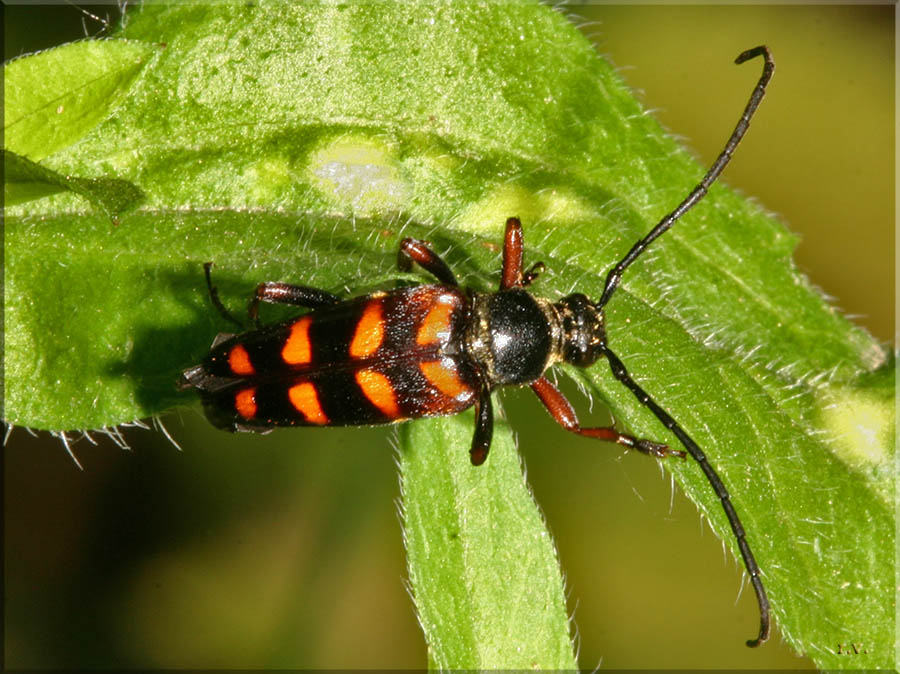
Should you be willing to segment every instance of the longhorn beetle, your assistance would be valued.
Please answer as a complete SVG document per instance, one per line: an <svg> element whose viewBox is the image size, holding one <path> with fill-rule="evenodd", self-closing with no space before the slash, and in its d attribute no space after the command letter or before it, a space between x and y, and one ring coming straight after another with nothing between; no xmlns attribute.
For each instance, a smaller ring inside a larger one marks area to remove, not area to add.
<svg viewBox="0 0 900 674"><path fill-rule="evenodd" d="M775 66L768 49L761 45L737 56L737 65L761 55L765 62L761 76L726 146L698 185L608 272L603 293L596 303L577 292L552 303L526 291L545 267L540 261L523 271L523 232L519 219L511 216L506 223L501 279L498 293L480 293L460 288L453 272L427 242L410 238L401 240L398 256L400 268L409 269L415 261L440 283L384 291L345 300L320 289L277 282L259 283L247 311L256 329L236 335L219 334L202 364L183 371L179 386L198 389L209 421L221 430L265 432L277 426L330 426L384 424L457 413L474 405L476 421L470 454L473 466L485 462L491 443L493 420L491 392L500 385L529 385L556 421L572 433L615 442L655 457L686 457L686 453L656 442L623 434L611 427L582 428L570 403L543 373L560 361L584 368L605 357L615 377L674 434L700 466L724 508L759 604L760 633L746 644L754 648L769 638L769 605L756 562L726 488L705 455L678 423L639 386L607 344L603 310L619 285L624 271L662 234L703 197L730 160L762 98ZM261 327L258 318L259 302L295 305L312 310L291 320ZM220 302L207 262L204 268L211 302L227 320L242 325Z"/></svg>

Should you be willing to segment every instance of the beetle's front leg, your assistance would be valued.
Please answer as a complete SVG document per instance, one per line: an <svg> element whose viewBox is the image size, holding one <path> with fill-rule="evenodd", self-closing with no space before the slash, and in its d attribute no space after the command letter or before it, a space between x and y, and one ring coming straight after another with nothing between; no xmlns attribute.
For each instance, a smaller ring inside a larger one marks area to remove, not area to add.
<svg viewBox="0 0 900 674"><path fill-rule="evenodd" d="M507 220L504 239L502 272L500 290L506 290L518 287L526 287L532 283L545 268L544 262L536 262L527 272L523 272L524 246L524 236L520 220L516 217L511 217Z"/></svg>
<svg viewBox="0 0 900 674"><path fill-rule="evenodd" d="M585 436L617 443L655 457L660 458L675 456L683 459L686 455L684 451L670 449L664 444L620 433L613 427L582 428L570 403L560 391L545 377L541 377L530 386L556 421L567 430Z"/></svg>

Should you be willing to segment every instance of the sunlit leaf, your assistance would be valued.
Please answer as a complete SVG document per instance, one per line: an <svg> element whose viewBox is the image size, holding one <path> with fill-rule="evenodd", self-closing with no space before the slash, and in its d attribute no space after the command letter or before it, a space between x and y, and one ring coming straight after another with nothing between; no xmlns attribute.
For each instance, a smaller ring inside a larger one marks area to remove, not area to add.
<svg viewBox="0 0 900 674"><path fill-rule="evenodd" d="M124 181L145 193L141 208L113 222L68 191L6 207L6 421L55 430L103 427L154 414L194 399L174 389L179 371L197 362L224 323L209 306L200 265L213 259L222 299L237 312L260 280L296 281L342 294L393 284L397 242L406 234L430 239L464 283L482 291L496 288L502 223L512 214L524 221L527 264L540 258L548 267L533 291L551 299L576 289L597 298L608 267L686 194L704 172L642 109L614 72L561 15L537 4L224 4L143 6L132 13L123 37L161 46L115 107L40 164L59 175ZM740 512L772 599L778 628L788 642L824 667L842 666L838 643L872 643L869 665L888 666L893 646L894 583L892 362L877 343L827 304L790 262L795 238L760 208L717 184L706 199L633 266L607 310L608 342L642 384L710 454ZM461 514L519 513L522 541L548 540L521 478L505 431L497 439L497 465L479 470L466 465L467 439L459 420L438 420L403 434L404 506L408 531L412 585L435 665L451 667L569 667L559 570L548 543L528 557L507 549L495 559L463 555L465 545L505 545L507 533L492 535L483 522L450 541ZM677 443L600 362L577 376L636 434ZM735 546L720 506L696 464L665 462L731 548ZM508 620L521 591L510 592L509 578L536 578L532 601L549 598L533 621ZM531 634L535 656L499 650L512 623ZM443 581L421 546L442 535L452 558ZM59 78L59 62L7 74L24 90L39 77ZM454 482L436 497L453 499L439 510L422 507L436 473ZM758 76L758 62L733 69L749 91ZM423 461L425 443L440 449L433 463Z"/></svg>

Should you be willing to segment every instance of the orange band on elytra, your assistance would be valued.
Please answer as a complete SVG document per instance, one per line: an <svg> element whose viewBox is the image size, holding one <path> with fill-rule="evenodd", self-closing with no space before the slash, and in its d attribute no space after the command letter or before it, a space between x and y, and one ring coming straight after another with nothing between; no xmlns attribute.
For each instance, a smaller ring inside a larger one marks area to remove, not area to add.
<svg viewBox="0 0 900 674"><path fill-rule="evenodd" d="M349 350L350 356L354 358L363 358L374 354L382 342L384 335L384 323L382 313L382 304L380 299L372 299L366 305L357 325Z"/></svg>
<svg viewBox="0 0 900 674"><path fill-rule="evenodd" d="M291 327L291 331L282 349L281 355L285 363L292 365L304 364L310 362L312 358L309 334L309 329L312 319L308 316L304 316L295 322Z"/></svg>
<svg viewBox="0 0 900 674"><path fill-rule="evenodd" d="M386 376L372 370L359 370L355 376L356 381L366 398L389 418L396 418L400 416L400 411L396 399L394 388Z"/></svg>
<svg viewBox="0 0 900 674"><path fill-rule="evenodd" d="M235 409L239 415L246 419L250 419L256 416L258 408L255 400L256 388L247 388L237 392L235 396Z"/></svg>
<svg viewBox="0 0 900 674"><path fill-rule="evenodd" d="M309 382L304 382L293 386L288 391L288 396L291 403L296 410L302 414L309 423L323 425L328 423L327 417L322 409L315 386Z"/></svg>
<svg viewBox="0 0 900 674"><path fill-rule="evenodd" d="M238 344L233 347L229 353L228 358L229 367L232 373L236 375L252 375L255 371L246 348L242 344Z"/></svg>
<svg viewBox="0 0 900 674"><path fill-rule="evenodd" d="M432 344L448 338L451 330L450 319L454 310L454 306L450 304L438 303L431 308L423 320L418 329L416 338L417 344L422 345Z"/></svg>
<svg viewBox="0 0 900 674"><path fill-rule="evenodd" d="M419 365L421 371L430 384L443 394L452 398L456 398L465 393L470 392L470 388L463 382L460 379L455 369L451 366L446 365L441 361L432 361L430 362L424 362Z"/></svg>

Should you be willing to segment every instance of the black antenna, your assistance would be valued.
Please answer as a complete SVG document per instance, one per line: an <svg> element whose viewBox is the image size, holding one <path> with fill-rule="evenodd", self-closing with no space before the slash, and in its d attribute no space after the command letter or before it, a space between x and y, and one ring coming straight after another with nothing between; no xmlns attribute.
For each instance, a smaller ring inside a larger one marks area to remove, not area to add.
<svg viewBox="0 0 900 674"><path fill-rule="evenodd" d="M742 115L723 150L701 181L683 201L672 212L667 215L644 237L637 242L625 256L607 275L604 291L596 306L600 310L605 306L618 286L624 270L642 254L651 243L668 229L707 194L709 188L728 164L735 149L741 141L749 126L750 120L757 109L765 93L766 87L774 71L775 65L767 46L759 46L743 52L734 60L737 65L761 55L765 58L763 73L754 89Z"/></svg>
<svg viewBox="0 0 900 674"><path fill-rule="evenodd" d="M614 376L630 390L681 442L701 468L721 503L730 524L757 599L760 616L760 627L758 636L746 642L748 647L757 647L768 639L770 630L769 603L760 575L760 570L746 538L742 523L732 503L727 489L701 449L667 412L656 403L631 377L624 365L615 354L607 349L605 355L609 362Z"/></svg>
<svg viewBox="0 0 900 674"><path fill-rule="evenodd" d="M768 599L760 577L760 571L746 538L745 531L732 503L727 489L701 449L667 412L656 403L631 377L621 360L609 348L604 348L604 353L617 380L624 384L679 440L699 465L720 501L730 524L757 599L760 616L759 636L746 642L749 647L757 647L768 639L770 630L770 608ZM653 241L667 230L685 213L700 201L728 163L748 128L750 120L762 100L767 85L774 71L774 63L767 47L759 46L741 53L734 62L739 64L760 55L764 56L765 62L762 75L754 89L742 115L733 132L720 155L701 181L681 204L663 219L644 237L637 242L626 255L607 275L604 292L596 306L601 311L620 283L623 271L642 254Z"/></svg>

